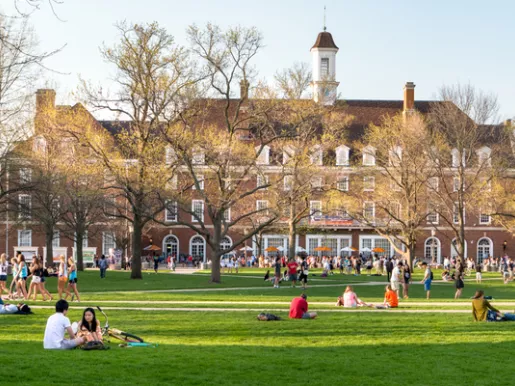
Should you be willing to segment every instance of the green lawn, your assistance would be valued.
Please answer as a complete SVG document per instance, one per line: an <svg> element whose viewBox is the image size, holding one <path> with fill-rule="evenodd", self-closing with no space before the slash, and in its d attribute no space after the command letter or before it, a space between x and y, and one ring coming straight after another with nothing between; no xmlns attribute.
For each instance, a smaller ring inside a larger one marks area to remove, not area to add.
<svg viewBox="0 0 515 386"><path fill-rule="evenodd" d="M292 289L288 283L278 290L262 280L262 271L247 272L241 275L224 275L222 285L210 284L206 274L182 275L165 273L145 274L143 280L128 280L128 272L108 272L108 277L102 281L95 270L79 273L79 286L83 300L81 304L74 303L69 315L72 321L80 319L82 307L93 305L130 308L143 307L170 308L166 311L108 310L111 325L131 332L160 345L156 348L120 348L114 343L109 351L85 352L77 349L68 353L42 350L42 339L46 320L53 310L34 308L34 316L0 315L0 384L68 384L237 385L314 384L327 385L397 385L401 384L432 385L507 385L512 383L512 367L509 363L509 355L515 348L514 323L473 323L470 313L435 313L441 309L469 310L470 306L453 305L454 283L433 283L433 300L426 302L422 284L413 284L410 289L410 299L401 303L401 308L412 310L425 309L426 313L403 313L396 310L385 310L381 312L350 312L320 303L333 302L349 282L364 301L378 302L382 300L386 277L333 275L324 280L315 275L307 291L312 309L321 310L318 320L287 320L288 301L302 292L299 288ZM499 300L515 302L515 284L504 285L497 274L487 274L488 279L480 287L467 280L461 301L467 302L478 286ZM277 322L258 322L255 317L259 311L272 309L285 320ZM178 311L173 308L208 308L228 308L229 311ZM50 278L47 287L55 293L56 281ZM235 308L249 308L253 311L230 311ZM378 285L366 285L369 281L382 283ZM38 300L37 305L53 306ZM420 280L420 272L416 272L415 281ZM447 306L436 305L442 301L448 302ZM425 303L422 307L409 303Z"/></svg>

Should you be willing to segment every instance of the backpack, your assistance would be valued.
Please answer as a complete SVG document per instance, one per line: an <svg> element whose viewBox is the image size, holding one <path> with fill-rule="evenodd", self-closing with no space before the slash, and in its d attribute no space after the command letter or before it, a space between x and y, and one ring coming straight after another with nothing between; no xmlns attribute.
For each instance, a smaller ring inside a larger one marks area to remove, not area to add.
<svg viewBox="0 0 515 386"><path fill-rule="evenodd" d="M86 351L93 350L104 350L109 348L109 347L104 345L103 342L99 341L91 341L89 342L88 342L81 347L82 350L88 350Z"/></svg>
<svg viewBox="0 0 515 386"><path fill-rule="evenodd" d="M434 278L433 272L431 270L430 275L430 279L433 280Z"/></svg>
<svg viewBox="0 0 515 386"><path fill-rule="evenodd" d="M261 321L268 321L281 320L281 318L275 315L271 314L264 313L260 313L257 317L258 320Z"/></svg>

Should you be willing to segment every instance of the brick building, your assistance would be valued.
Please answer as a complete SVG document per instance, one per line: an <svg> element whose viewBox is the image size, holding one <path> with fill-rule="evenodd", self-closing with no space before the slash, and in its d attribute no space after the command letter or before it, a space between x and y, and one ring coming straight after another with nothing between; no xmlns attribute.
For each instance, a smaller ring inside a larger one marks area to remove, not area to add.
<svg viewBox="0 0 515 386"><path fill-rule="evenodd" d="M432 101L420 101L415 98L415 86L412 82L405 83L403 99L397 100L337 100L336 59L338 49L330 33L324 31L319 34L311 50L313 65L313 99L318 103L330 106L353 118L349 128L349 140L332 150L335 155L330 164L323 165L330 173L352 175L354 166L350 159L365 165L374 165L375 159L352 148L352 143L362 137L367 125L380 125L383 117L409 113L415 111L425 114L429 112ZM326 216L322 213L309 219L309 231L296 236L295 245L306 249L308 253L316 254L315 247L327 246L330 250L327 255L339 255L344 247L353 247L359 250L378 248L384 249L386 255L392 255L394 251L389 241L380 236L371 228L345 217ZM144 236L143 245L148 245L150 241L162 248L164 254L190 254L205 260L210 258L205 239L184 225L174 224L176 214L164 211L162 219L167 225L154 225ZM478 259L490 256L498 256L515 248L513 237L487 215L466 216L466 255ZM0 244L0 252L7 251L8 255L16 251L22 251L29 255L33 253L44 253L45 238L37 223L28 221L21 225L12 219L4 219L0 225L5 242ZM442 225L428 223L416 244L416 255L441 261L443 257L457 255L456 250L451 244L450 230ZM257 254L259 244L263 253L267 247L277 247L287 253L288 241L284 224L279 223L260 236L260 242L249 242L248 246ZM116 247L115 237L106 227L100 229L93 238L84 241L84 245L91 253L107 254L109 250ZM79 104L72 106L55 106L55 92L51 90L39 90L37 94L37 109L50 109L56 112L72 109L85 109ZM73 253L73 242L63 237L57 229L54 239L54 255ZM274 149L265 149L262 159L263 167L273 174L274 166L270 153ZM114 122L98 121L99 125L113 132ZM342 182L342 190L353 189L352 178ZM192 206L198 206L199 211L204 212L203 202L193 199ZM248 85L242 84L241 98L248 96ZM223 240L224 247L232 246L233 236ZM310 204L315 208L323 204L315 199ZM243 234L245 229L236 227L233 231ZM321 153L319 162L326 162Z"/></svg>

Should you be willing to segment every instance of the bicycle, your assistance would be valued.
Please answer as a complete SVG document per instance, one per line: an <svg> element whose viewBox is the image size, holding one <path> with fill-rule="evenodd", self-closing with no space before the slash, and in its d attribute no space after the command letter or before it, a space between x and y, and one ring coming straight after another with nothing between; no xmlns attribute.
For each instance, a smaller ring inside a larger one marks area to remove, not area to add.
<svg viewBox="0 0 515 386"><path fill-rule="evenodd" d="M136 343L144 343L143 339L137 336L115 328L110 327L108 322L108 318L105 312L97 305L98 312L99 310L104 316L106 321L104 326L101 331L105 341L109 342L111 337L119 340L123 342Z"/></svg>

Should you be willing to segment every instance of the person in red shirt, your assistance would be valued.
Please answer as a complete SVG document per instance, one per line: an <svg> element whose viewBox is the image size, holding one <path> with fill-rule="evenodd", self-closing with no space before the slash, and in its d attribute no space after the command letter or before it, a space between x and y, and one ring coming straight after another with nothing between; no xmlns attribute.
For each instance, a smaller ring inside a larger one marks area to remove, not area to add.
<svg viewBox="0 0 515 386"><path fill-rule="evenodd" d="M296 283L297 279L297 272L298 264L295 260L291 260L293 261L288 262L287 267L288 269L289 279L292 283L292 287L295 288Z"/></svg>
<svg viewBox="0 0 515 386"><path fill-rule="evenodd" d="M301 296L293 299L290 306L289 318L296 319L313 319L318 315L314 312L308 312L307 294L302 294Z"/></svg>

